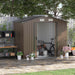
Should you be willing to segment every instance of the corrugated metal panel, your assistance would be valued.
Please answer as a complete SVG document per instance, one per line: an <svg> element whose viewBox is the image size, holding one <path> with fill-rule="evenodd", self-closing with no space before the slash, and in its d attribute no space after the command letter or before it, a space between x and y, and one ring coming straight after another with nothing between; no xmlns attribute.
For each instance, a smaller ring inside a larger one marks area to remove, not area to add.
<svg viewBox="0 0 75 75"><path fill-rule="evenodd" d="M58 47L56 48L58 48L57 51L57 55L60 55L60 51L63 47L63 46L67 45L67 26L66 22L60 21L61 20L57 21L59 20L55 20L57 25L56 29L57 31L56 35L57 33L56 38L57 36L57 43L56 43Z"/></svg>
<svg viewBox="0 0 75 75"><path fill-rule="evenodd" d="M15 38L15 45L19 46L18 47L18 50L23 50L23 25L22 27L21 23L14 23L14 27L15 35L16 35Z"/></svg>
<svg viewBox="0 0 75 75"><path fill-rule="evenodd" d="M24 35L24 40L23 38L24 42L23 40L24 44L24 53L25 55L30 54L33 50L33 23L23 23L23 27Z"/></svg>

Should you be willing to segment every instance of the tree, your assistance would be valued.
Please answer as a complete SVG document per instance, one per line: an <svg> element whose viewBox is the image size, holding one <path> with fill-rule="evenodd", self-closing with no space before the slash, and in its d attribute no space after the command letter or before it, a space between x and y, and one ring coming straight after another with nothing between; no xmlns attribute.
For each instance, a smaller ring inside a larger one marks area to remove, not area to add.
<svg viewBox="0 0 75 75"><path fill-rule="evenodd" d="M68 38L69 44L73 45L75 41L75 27L73 28L68 28Z"/></svg>
<svg viewBox="0 0 75 75"><path fill-rule="evenodd" d="M52 16L58 17L59 16L59 12L61 12L61 8L58 6L62 3L61 2L60 0L41 0L41 4L42 2L43 6L45 9L44 9L46 14L50 14Z"/></svg>
<svg viewBox="0 0 75 75"><path fill-rule="evenodd" d="M41 2L45 8L47 15L48 13L49 12L51 16L64 18L65 19L74 18L75 20L75 0L41 0Z"/></svg>
<svg viewBox="0 0 75 75"><path fill-rule="evenodd" d="M12 16L24 16L26 14L31 15L44 14L49 14L46 12L50 11L52 14L50 15L55 15L56 17L57 13L57 8L59 4L59 0L55 1L56 0L46 0L48 1L44 0L37 0L39 1L33 0L26 0L28 1L24 0L6 0L5 2L1 0L2 1L1 4L2 8L1 6L1 12L4 14L8 14L9 15L10 14ZM49 10L49 8L50 8L50 9ZM54 13L53 14L53 12L54 12Z"/></svg>
<svg viewBox="0 0 75 75"><path fill-rule="evenodd" d="M12 16L19 16L20 17L25 15L26 14L30 15L37 14L41 14L42 11L43 13L42 9L43 11L43 7L41 7L38 5L38 1L32 0L8 0L4 2L2 0L0 7L1 5L1 11L0 9L1 13L6 14ZM40 9L40 13L39 11ZM39 10L38 11L38 9L39 9Z"/></svg>
<svg viewBox="0 0 75 75"><path fill-rule="evenodd" d="M30 15L47 14L55 17L59 17L67 19L70 18L75 18L75 7L74 9L75 5L75 0L0 0L0 12L4 14L7 14L13 16L20 16L20 17L25 15L26 14Z"/></svg>
<svg viewBox="0 0 75 75"><path fill-rule="evenodd" d="M3 5L1 9L1 11L4 15L5 14L12 16L24 16L25 13L29 13L27 12L31 10L30 9L31 5L30 7L31 3L32 5L31 1L27 0L28 1L22 0L8 0L2 3L2 5ZM30 4L29 6L28 4L29 2Z"/></svg>
<svg viewBox="0 0 75 75"><path fill-rule="evenodd" d="M62 4L63 8L62 6L62 18L69 19L67 18L71 18L75 19L75 0L65 0Z"/></svg>

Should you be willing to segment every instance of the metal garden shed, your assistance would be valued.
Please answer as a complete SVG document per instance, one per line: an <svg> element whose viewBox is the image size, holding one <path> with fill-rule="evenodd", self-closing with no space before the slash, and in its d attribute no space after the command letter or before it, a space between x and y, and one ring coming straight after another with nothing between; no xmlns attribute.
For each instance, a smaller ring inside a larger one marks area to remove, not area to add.
<svg viewBox="0 0 75 75"><path fill-rule="evenodd" d="M54 38L55 42L54 40L55 44L55 54L53 55L58 56L60 53L61 48L65 45L67 45L67 22L61 19L53 18L55 17L43 16L32 16L18 20L14 22L15 39L15 45L19 46L18 47L18 50L22 50L24 54L23 58L24 57L29 54L33 52L35 52L36 55L37 51L37 40L43 40L47 42L51 41L50 40L50 38Z"/></svg>

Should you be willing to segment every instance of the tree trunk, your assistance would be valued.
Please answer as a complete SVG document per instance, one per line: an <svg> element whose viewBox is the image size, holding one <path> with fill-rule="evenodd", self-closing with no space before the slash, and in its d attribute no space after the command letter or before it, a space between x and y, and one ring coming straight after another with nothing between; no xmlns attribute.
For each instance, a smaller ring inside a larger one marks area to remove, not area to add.
<svg viewBox="0 0 75 75"><path fill-rule="evenodd" d="M11 13L10 15L12 18L13 14L13 0L12 1Z"/></svg>
<svg viewBox="0 0 75 75"><path fill-rule="evenodd" d="M13 14L12 11L10 15L12 18Z"/></svg>
<svg viewBox="0 0 75 75"><path fill-rule="evenodd" d="M57 12L55 10L54 14L55 18L57 15L56 14Z"/></svg>

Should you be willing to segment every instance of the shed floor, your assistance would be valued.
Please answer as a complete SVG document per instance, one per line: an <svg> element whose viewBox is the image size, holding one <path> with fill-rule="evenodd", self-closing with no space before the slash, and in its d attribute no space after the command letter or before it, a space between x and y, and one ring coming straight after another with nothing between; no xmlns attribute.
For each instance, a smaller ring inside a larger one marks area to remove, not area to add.
<svg viewBox="0 0 75 75"><path fill-rule="evenodd" d="M64 69L71 68L75 68L75 56L71 56L69 59L65 59L61 60L60 58L53 58L39 59L33 61L29 60L31 61L28 61L24 59L23 59L20 61L19 61L15 59L1 59L0 62L0 75L8 74L6 75L13 73L20 73L33 72L41 71L52 70Z"/></svg>

